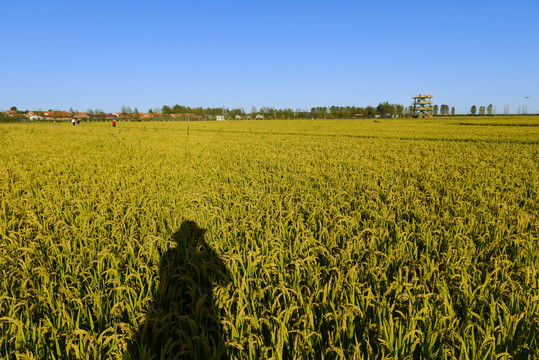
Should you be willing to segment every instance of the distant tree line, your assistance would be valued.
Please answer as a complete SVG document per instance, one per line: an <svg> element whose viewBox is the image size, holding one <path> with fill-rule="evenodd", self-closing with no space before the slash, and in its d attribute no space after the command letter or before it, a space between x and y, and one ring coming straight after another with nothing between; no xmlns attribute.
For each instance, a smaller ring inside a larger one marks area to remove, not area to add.
<svg viewBox="0 0 539 360"><path fill-rule="evenodd" d="M483 106L479 106L479 113L477 108L476 105L473 105L470 110L471 115L477 115L481 116L488 115L494 115L493 110L493 105L491 104L490 103L487 107Z"/></svg>
<svg viewBox="0 0 539 360"><path fill-rule="evenodd" d="M314 107L309 110L308 109L276 108L263 106L259 109L252 107L248 113L242 108L234 108L230 109L225 107L215 108L192 107L180 105L168 106L170 105L164 105L161 110L163 115L180 114L189 113L201 116L208 115L212 116L221 115L231 117L242 116L240 117L249 116L263 115L265 119L335 119L358 118L370 118L378 115L382 117L389 116L411 116L412 114L409 109L400 104L392 104L388 102L378 103L377 107L369 106L364 107L348 106Z"/></svg>
<svg viewBox="0 0 539 360"><path fill-rule="evenodd" d="M439 115L442 116L455 115L455 109L453 106L450 110L449 105L443 104L439 107L438 105L434 105L433 108L433 114L434 116L438 116L438 111L440 112Z"/></svg>
<svg viewBox="0 0 539 360"><path fill-rule="evenodd" d="M237 116L246 117L254 117L257 115L263 115L265 119L336 119L359 118L390 117L412 117L414 114L413 106L405 106L401 104L390 103L386 101L380 103L376 106L356 107L358 106L342 106L314 107L309 110L307 109L277 108L264 106L259 109L252 107L250 111L246 111L242 108L228 108L224 107L214 108L192 107L180 105L169 106L165 105L160 109L150 109L148 113L155 113L160 112L164 115L189 113L201 116L211 116L222 115L233 118ZM455 108L445 104L433 106L433 115L438 116L444 116L455 115ZM489 105L487 111L492 111L492 105Z"/></svg>
<svg viewBox="0 0 539 360"><path fill-rule="evenodd" d="M227 115L222 112L226 112L228 109L223 107L215 108L207 107L209 108L198 107L194 107L194 108L187 106L180 105L176 104L177 105L171 106L164 105L161 110L164 115L177 114L189 113L202 116L203 115L209 115L213 116L220 115ZM151 109L150 109L152 113L157 111Z"/></svg>
<svg viewBox="0 0 539 360"><path fill-rule="evenodd" d="M265 119L337 119L360 118L389 117L412 117L415 113L412 105L406 107L401 104L390 103L386 101L374 106L361 107L355 106L345 106L313 107L309 110L307 109L277 108L264 106L259 109L252 107L249 112L241 108L213 107L191 107L177 104L172 106L165 105L160 108L149 109L148 114L158 114L165 116L175 114L193 114L200 117L223 115L229 118L254 118L261 115ZM487 106L479 106L473 105L470 110L470 115L494 115L495 111L492 103ZM14 113L0 112L0 122L11 121L16 117L26 114L29 110L19 110L14 106L9 110ZM433 116L439 116L455 115L455 108L445 104L433 106ZM139 114L138 107L132 108L125 105L121 107L121 113L137 118ZM87 115L95 117L106 114L103 109L87 109ZM78 111L71 108L69 112L74 114Z"/></svg>

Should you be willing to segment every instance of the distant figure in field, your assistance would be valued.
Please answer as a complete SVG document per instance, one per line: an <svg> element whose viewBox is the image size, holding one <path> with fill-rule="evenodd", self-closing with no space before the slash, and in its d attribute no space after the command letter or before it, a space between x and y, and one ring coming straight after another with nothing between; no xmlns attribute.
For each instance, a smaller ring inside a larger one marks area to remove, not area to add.
<svg viewBox="0 0 539 360"><path fill-rule="evenodd" d="M80 119L77 119L76 122L79 127L80 125Z"/></svg>
<svg viewBox="0 0 539 360"><path fill-rule="evenodd" d="M112 122L112 126L115 127L116 127L116 119L113 119Z"/></svg>
<svg viewBox="0 0 539 360"><path fill-rule="evenodd" d="M74 118L70 121L72 121L72 125L75 126L76 120Z"/></svg>

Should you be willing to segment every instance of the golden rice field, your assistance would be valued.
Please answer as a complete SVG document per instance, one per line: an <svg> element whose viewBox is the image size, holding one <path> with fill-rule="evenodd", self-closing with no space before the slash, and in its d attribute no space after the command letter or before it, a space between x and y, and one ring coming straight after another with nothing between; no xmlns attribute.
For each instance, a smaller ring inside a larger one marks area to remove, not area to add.
<svg viewBox="0 0 539 360"><path fill-rule="evenodd" d="M539 355L539 117L513 118L452 118L429 120L349 120L218 122L119 122L117 129L106 123L60 124L0 124L0 358L11 359L494 359L528 359Z"/></svg>

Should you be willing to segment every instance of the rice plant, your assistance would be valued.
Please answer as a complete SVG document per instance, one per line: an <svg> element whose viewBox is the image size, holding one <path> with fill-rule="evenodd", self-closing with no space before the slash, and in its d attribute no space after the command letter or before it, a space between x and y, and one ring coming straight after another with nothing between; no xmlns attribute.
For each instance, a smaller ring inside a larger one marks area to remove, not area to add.
<svg viewBox="0 0 539 360"><path fill-rule="evenodd" d="M120 358L147 359L193 358L270 359L461 359L534 358L539 352L539 200L539 118L501 120L482 119L310 121L119 123L117 129L101 123L80 126L37 124L0 124L0 359L97 359Z"/></svg>

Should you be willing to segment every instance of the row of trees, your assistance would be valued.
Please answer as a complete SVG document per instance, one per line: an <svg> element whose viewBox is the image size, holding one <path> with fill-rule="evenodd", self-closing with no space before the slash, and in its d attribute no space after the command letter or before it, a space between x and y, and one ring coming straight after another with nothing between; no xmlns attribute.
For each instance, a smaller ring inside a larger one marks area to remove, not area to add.
<svg viewBox="0 0 539 360"><path fill-rule="evenodd" d="M446 116L450 114L453 115L455 115L455 109L453 106L450 111L450 109L448 105L444 104L442 104L439 108L438 105L434 105L433 108L433 115L436 116L438 115L438 111L440 111L440 115L442 116Z"/></svg>
<svg viewBox="0 0 539 360"><path fill-rule="evenodd" d="M475 116L476 115L484 116L485 115L493 115L493 106L494 105L490 104L486 107L484 106L480 106L479 109L479 113L477 114L477 108L474 104L471 108L470 111L471 114Z"/></svg>
<svg viewBox="0 0 539 360"><path fill-rule="evenodd" d="M229 110L224 107L218 108L213 108L209 107L207 108L197 107L193 108L186 106L175 104L177 105L171 106L164 105L160 111L154 111L158 109L151 109L147 112L161 112L165 115L176 114L183 114L188 113L198 115L208 115L212 116L221 115L226 115L222 113L227 110Z"/></svg>
<svg viewBox="0 0 539 360"><path fill-rule="evenodd" d="M363 107L347 106L314 107L309 110L305 109L296 109L286 108L280 109L264 106L259 109L252 107L248 113L243 108L209 107L205 108L201 107L191 107L176 104L172 106L165 105L161 108L148 109L148 113L162 113L163 115L180 114L193 114L199 116L211 116L222 115L233 118L237 116L246 117L255 117L262 114L266 119L308 119L313 118L317 119L328 118L338 119L351 118L372 118L377 116L384 117L409 117L413 116L413 106L406 107L400 104L393 104L386 101L377 105L376 107L370 106ZM444 104L433 106L433 116L442 116L455 115L455 107L449 107L449 105ZM471 115L494 115L494 108L492 103L487 106L479 106L473 105L470 110ZM133 109L125 105L121 107L121 112L125 115L130 114L135 116L140 113L137 107ZM105 114L102 109L87 109L88 115L96 115ZM29 111L20 111L14 105L11 110L16 111L22 114ZM77 111L70 108L69 113L76 113Z"/></svg>
<svg viewBox="0 0 539 360"><path fill-rule="evenodd" d="M190 113L201 116L206 115L214 116L219 115L224 115L229 117L242 116L250 116L263 115L267 119L308 119L313 118L317 119L328 118L338 119L351 118L370 118L378 116L383 117L410 117L414 115L413 106L406 107L400 104L394 104L386 101L374 106L359 107L353 106L344 106L314 107L309 110L305 109L295 109L287 108L281 109L270 107L262 107L259 109L252 107L248 113L242 108L234 108L230 109L225 107L217 108L188 107L188 106L177 105L171 106L165 105L160 109L153 109L153 112L161 112L165 115L170 114L175 114ZM444 116L455 115L455 108L445 104L433 106L433 116ZM492 115L492 104L486 108L487 114ZM480 114L485 114L485 107L480 107ZM475 115L474 109L471 114ZM151 114L152 109L148 110Z"/></svg>
<svg viewBox="0 0 539 360"><path fill-rule="evenodd" d="M251 116L262 115L267 119L305 119L314 118L318 119L325 118L348 118L361 117L366 118L373 117L377 115L384 116L412 116L411 108L406 108L400 104L393 104L385 102L379 103L376 107L370 106L365 107L347 106L314 107L309 110L305 109L277 108L263 106L259 109L252 107L248 113L242 108L234 108L230 109L225 107L217 108L208 108L183 106L177 104L172 106L164 105L161 110L164 115L190 113L201 116L206 115L214 116L217 115L224 115L229 117L242 116Z"/></svg>

